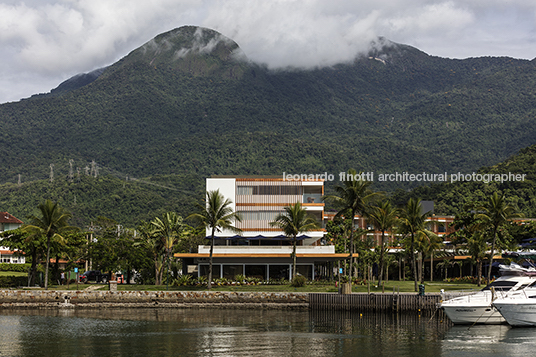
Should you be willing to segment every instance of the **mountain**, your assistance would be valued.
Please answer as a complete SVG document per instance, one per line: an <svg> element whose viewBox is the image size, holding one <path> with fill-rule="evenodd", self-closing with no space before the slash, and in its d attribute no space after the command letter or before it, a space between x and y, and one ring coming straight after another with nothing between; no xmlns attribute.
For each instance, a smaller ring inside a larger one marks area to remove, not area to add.
<svg viewBox="0 0 536 357"><path fill-rule="evenodd" d="M164 186L169 198L170 208L184 213L186 204L201 197L205 177L215 174L242 175L297 173L338 173L350 168L377 173L410 172L470 172L482 166L494 165L535 142L536 122L534 118L536 78L533 61L489 57L455 60L430 56L417 49L380 38L371 45L371 52L348 63L308 70L294 68L274 71L249 61L236 42L210 29L186 26L161 34L109 67L65 81L49 94L0 105L1 130L0 135L0 182L15 187L53 181L54 185L78 175L89 177L93 167L103 177L112 176L126 184L148 182ZM188 182L197 181L195 192L184 193L176 179L188 176ZM418 183L375 184L380 189L410 188ZM16 213L24 216L32 206L19 202ZM100 209L79 212L85 222ZM10 211L12 201L2 199L2 209ZM119 210L120 200L113 205Z"/></svg>
<svg viewBox="0 0 536 357"><path fill-rule="evenodd" d="M484 167L462 176L457 173L446 182L417 187L409 192L398 190L393 195L393 200L400 206L411 197L435 201L434 212L439 215L453 215L459 212L463 212L466 204L474 202L484 202L495 192L503 193L509 203L515 207L517 212L522 213L525 218L536 218L536 144L522 150L501 163L488 167Z"/></svg>

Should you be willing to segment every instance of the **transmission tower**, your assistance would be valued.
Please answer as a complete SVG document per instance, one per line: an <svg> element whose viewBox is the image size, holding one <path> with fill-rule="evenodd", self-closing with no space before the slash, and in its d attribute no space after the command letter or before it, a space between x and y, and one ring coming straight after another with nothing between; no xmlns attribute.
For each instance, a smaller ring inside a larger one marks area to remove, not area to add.
<svg viewBox="0 0 536 357"><path fill-rule="evenodd" d="M53 168L54 170L54 164L50 164L50 182L53 182L54 178L54 173Z"/></svg>
<svg viewBox="0 0 536 357"><path fill-rule="evenodd" d="M74 160L72 159L70 159L69 162L70 167L69 170L69 181L72 182L73 182L73 164Z"/></svg>

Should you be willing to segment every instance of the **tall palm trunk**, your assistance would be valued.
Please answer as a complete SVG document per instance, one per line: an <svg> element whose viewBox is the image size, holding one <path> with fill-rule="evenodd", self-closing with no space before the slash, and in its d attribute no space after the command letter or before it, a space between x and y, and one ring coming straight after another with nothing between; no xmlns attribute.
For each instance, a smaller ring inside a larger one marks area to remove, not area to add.
<svg viewBox="0 0 536 357"><path fill-rule="evenodd" d="M481 286L482 274L482 260L479 260L477 264L478 268L476 269L478 269L477 286L479 287Z"/></svg>
<svg viewBox="0 0 536 357"><path fill-rule="evenodd" d="M213 270L213 255L214 241L215 231L215 227L212 228L211 237L211 243L209 255L209 270L207 288L209 290L211 290L211 286Z"/></svg>
<svg viewBox="0 0 536 357"><path fill-rule="evenodd" d="M491 274L492 270L493 258L495 250L496 241L497 231L498 226L494 226L493 233L493 237L489 261L490 261L488 270L487 279L487 280L488 285L491 281Z"/></svg>
<svg viewBox="0 0 536 357"><path fill-rule="evenodd" d="M48 282L49 268L50 250L50 238L48 238L47 241L47 250L45 266L45 276L44 289L47 290L48 290Z"/></svg>
<svg viewBox="0 0 536 357"><path fill-rule="evenodd" d="M433 268L433 260L434 254L432 250L431 254L430 271L430 282L433 282L434 269Z"/></svg>
<svg viewBox="0 0 536 357"><path fill-rule="evenodd" d="M383 229L382 232L380 243L380 260L379 262L380 266L379 275L378 286L381 285L382 281L383 274L384 268L384 246L385 232Z"/></svg>
<svg viewBox="0 0 536 357"><path fill-rule="evenodd" d="M416 264L416 260L414 250L414 233L412 233L411 236L410 253L412 264L412 268L414 279L414 288L415 292L418 292L418 285L417 281L418 281Z"/></svg>
<svg viewBox="0 0 536 357"><path fill-rule="evenodd" d="M293 262L292 279L294 279L296 276L296 250L297 240L297 236L294 236L293 239L293 250L292 254Z"/></svg>
<svg viewBox="0 0 536 357"><path fill-rule="evenodd" d="M352 285L353 271L354 269L353 264L354 240L354 220L356 212L352 210L351 212L351 216L350 237L350 258L349 260L350 264L349 271L349 278L348 283L350 284L350 288L349 290L351 293L352 289Z"/></svg>

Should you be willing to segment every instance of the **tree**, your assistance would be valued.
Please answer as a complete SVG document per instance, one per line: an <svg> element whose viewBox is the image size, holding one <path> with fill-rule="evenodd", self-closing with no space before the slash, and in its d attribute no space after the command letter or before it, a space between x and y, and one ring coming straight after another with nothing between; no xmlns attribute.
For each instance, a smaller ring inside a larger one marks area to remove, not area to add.
<svg viewBox="0 0 536 357"><path fill-rule="evenodd" d="M429 255L430 258L430 281L433 281L434 269L434 252L442 248L443 246L442 239L437 235L429 230L425 230L416 236L416 245L415 250L419 252L420 257L419 264L419 280L424 284L424 258ZM431 221L426 224L438 224L434 221Z"/></svg>
<svg viewBox="0 0 536 357"><path fill-rule="evenodd" d="M46 240L46 252L45 275L45 280L44 287L46 291L48 288L48 280L50 253L51 245L53 241L63 242L65 240L62 234L74 231L78 231L78 227L73 227L68 224L71 218L71 214L67 212L57 203L55 203L50 200L46 200L44 203L39 205L38 207L41 213L40 217L33 215L29 216L30 224L22 226L23 231L29 233L30 237L43 236Z"/></svg>
<svg viewBox="0 0 536 357"><path fill-rule="evenodd" d="M352 262L354 242L354 219L356 214L363 216L372 200L377 197L381 193L374 192L370 189L371 181L356 179L352 179L343 181L343 186L339 185L335 187L336 195L325 196L325 200L331 200L343 207L337 212L336 217L344 216L349 214L351 222L350 237L350 252L349 256L350 264L350 277L353 277L353 266ZM355 170L349 169L347 177L358 178L362 175L357 174Z"/></svg>
<svg viewBox="0 0 536 357"><path fill-rule="evenodd" d="M379 271L379 275L378 284L381 284L383 275L384 264L385 244L385 235L386 231L390 231L397 222L398 218L398 210L392 206L390 202L386 200L377 204L377 205L372 207L367 216L371 221L377 230L381 231L380 245Z"/></svg>
<svg viewBox="0 0 536 357"><path fill-rule="evenodd" d="M482 220L484 224L491 229L492 238L487 281L491 281L491 275L493 260L493 256L494 256L498 230L500 226L504 225L513 218L521 217L520 213L516 213L514 207L506 202L503 194L500 195L496 192L494 192L485 203L477 208L477 213L474 217Z"/></svg>
<svg viewBox="0 0 536 357"><path fill-rule="evenodd" d="M134 246L139 247L143 247L146 251L150 257L152 261L152 267L149 271L154 269L155 285L161 285L161 278L160 274L162 271L164 263L162 254L160 254L163 248L163 243L154 233L154 229L153 225L149 222L142 221L139 225L137 229L139 235L135 238ZM152 274L147 273L145 277L150 277Z"/></svg>
<svg viewBox="0 0 536 357"><path fill-rule="evenodd" d="M226 199L218 190L213 191L207 191L204 205L200 205L201 210L200 213L195 213L188 216L187 219L192 219L199 222L204 227L210 230L210 238L209 267L209 272L207 290L211 290L212 274L213 256L214 238L216 231L220 232L225 229L229 230L236 233L241 233L242 231L233 225L235 221L241 222L241 218L239 214L233 211L233 209L229 206L233 203L230 199Z"/></svg>
<svg viewBox="0 0 536 357"><path fill-rule="evenodd" d="M414 288L416 293L418 290L418 280L415 255L415 245L416 237L434 234L426 229L425 225L428 212L424 213L421 213L422 207L420 200L415 200L411 197L401 211L399 222L399 232L410 237L410 247L409 247L412 266L412 270L414 278Z"/></svg>
<svg viewBox="0 0 536 357"><path fill-rule="evenodd" d="M45 245L43 237L40 235L31 236L20 228L17 229L6 231L1 234L0 235L1 244L16 252L17 253L24 254L31 259L31 266L28 275L28 286L33 286L37 275L37 265L43 254Z"/></svg>
<svg viewBox="0 0 536 357"><path fill-rule="evenodd" d="M301 233L314 230L319 229L319 225L315 218L311 217L306 210L302 207L301 203L298 202L295 204L284 207L284 213L280 213L275 217L274 221L270 222L270 226L275 226L281 229L287 237L292 238L293 246L292 257L293 261L292 280L296 275L296 254L297 236Z"/></svg>
<svg viewBox="0 0 536 357"><path fill-rule="evenodd" d="M170 258L173 248L178 241L185 228L182 217L173 212L168 212L163 214L162 218L157 217L150 223L153 227L153 234L162 241L162 246L164 250L164 261L167 261L168 265L167 273L168 275L167 280L167 284L169 284Z"/></svg>
<svg viewBox="0 0 536 357"><path fill-rule="evenodd" d="M485 225L481 219L479 219L475 213L475 203L472 202L465 205L461 213L457 214L453 223L455 231L449 235L451 242L457 246L461 250L472 256L469 260L477 265L477 285L481 287L482 275L482 269L483 261L487 255L488 245L486 237L486 232L484 231Z"/></svg>

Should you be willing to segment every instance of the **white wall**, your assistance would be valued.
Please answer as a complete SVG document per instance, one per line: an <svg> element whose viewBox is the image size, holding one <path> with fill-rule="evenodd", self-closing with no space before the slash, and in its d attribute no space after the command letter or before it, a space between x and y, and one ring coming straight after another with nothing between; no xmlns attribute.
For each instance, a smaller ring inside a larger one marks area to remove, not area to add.
<svg viewBox="0 0 536 357"><path fill-rule="evenodd" d="M206 178L206 191L212 191L219 190L220 193L227 199L231 200L233 202L230 206L235 213L236 207L235 203L236 199L236 178ZM227 230L220 233L215 233L219 236L233 236L237 234ZM209 229L207 229L206 233L208 237L211 233Z"/></svg>

